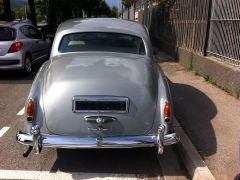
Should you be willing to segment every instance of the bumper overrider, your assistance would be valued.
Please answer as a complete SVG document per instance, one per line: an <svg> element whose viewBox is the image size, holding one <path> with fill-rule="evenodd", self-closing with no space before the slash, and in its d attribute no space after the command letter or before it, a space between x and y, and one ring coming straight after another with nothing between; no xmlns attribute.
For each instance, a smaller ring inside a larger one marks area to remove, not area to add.
<svg viewBox="0 0 240 180"><path fill-rule="evenodd" d="M158 153L162 155L165 146L171 145L176 143L180 140L179 136L175 133L164 135L165 127L163 126L159 126L157 135L131 136L107 137L99 137L95 138L91 137L82 138L73 136L47 135L40 133L40 129L37 125L32 127L30 134L24 133L20 131L16 134L16 140L21 144L25 145L32 146L35 154L39 154L42 147L66 148L124 148L129 148L148 147L152 147L156 146L158 149Z"/></svg>

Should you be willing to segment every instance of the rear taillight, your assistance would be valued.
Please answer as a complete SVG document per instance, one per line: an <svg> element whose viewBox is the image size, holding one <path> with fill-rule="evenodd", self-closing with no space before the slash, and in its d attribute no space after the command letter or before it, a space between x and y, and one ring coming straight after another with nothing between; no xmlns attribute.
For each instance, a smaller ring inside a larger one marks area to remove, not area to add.
<svg viewBox="0 0 240 180"><path fill-rule="evenodd" d="M21 42L16 42L12 44L8 51L8 53L12 53L20 51L22 47L23 43Z"/></svg>
<svg viewBox="0 0 240 180"><path fill-rule="evenodd" d="M27 112L27 119L28 121L32 121L33 120L34 110L34 103L32 99L29 99L27 105L26 114Z"/></svg>
<svg viewBox="0 0 240 180"><path fill-rule="evenodd" d="M165 102L164 109L164 118L166 122L169 122L170 121L171 111L171 106L169 102Z"/></svg>

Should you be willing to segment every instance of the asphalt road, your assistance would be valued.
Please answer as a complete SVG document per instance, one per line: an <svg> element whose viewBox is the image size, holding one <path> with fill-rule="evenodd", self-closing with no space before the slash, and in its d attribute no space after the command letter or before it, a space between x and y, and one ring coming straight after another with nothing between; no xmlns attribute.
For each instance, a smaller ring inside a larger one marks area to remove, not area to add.
<svg viewBox="0 0 240 180"><path fill-rule="evenodd" d="M77 150L55 149L45 148L40 155L35 155L31 152L28 157L24 157L23 153L27 151L27 147L22 146L15 141L15 133L23 127L23 122L22 109L35 75L39 67L38 66L32 76L26 77L17 72L12 71L0 72L0 157L0 179L85 179L97 179L101 178L114 179L120 179L124 178L129 179L136 179L140 178L153 179L187 179L185 170L178 156L174 147L169 147L165 149L165 153L160 158L156 155L155 150L151 148L143 149L121 149L87 150Z"/></svg>

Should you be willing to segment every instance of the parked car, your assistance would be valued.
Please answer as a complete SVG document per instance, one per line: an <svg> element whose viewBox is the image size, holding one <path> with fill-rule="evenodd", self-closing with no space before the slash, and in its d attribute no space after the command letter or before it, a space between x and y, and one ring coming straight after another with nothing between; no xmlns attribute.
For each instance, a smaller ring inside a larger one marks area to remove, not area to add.
<svg viewBox="0 0 240 180"><path fill-rule="evenodd" d="M0 70L6 69L9 70L23 70L25 73L30 74L32 70L32 65L45 60L49 58L51 42L45 38L43 34L35 27L29 23L18 21L12 22L1 22L0 25Z"/></svg>
<svg viewBox="0 0 240 180"><path fill-rule="evenodd" d="M174 132L172 128L173 116L173 110L168 85L163 73L160 69L158 64L153 60L152 48L148 33L145 27L141 24L125 20L106 18L95 18L91 19L75 19L66 21L59 26L53 43L50 60L43 64L36 77L29 94L26 104L26 109L25 128L23 132L19 131L16 136L17 141L24 145L33 146L34 153L39 153L42 147L71 148L127 148L150 147L157 147L159 154L163 153L164 146L175 144L179 141L179 137Z"/></svg>

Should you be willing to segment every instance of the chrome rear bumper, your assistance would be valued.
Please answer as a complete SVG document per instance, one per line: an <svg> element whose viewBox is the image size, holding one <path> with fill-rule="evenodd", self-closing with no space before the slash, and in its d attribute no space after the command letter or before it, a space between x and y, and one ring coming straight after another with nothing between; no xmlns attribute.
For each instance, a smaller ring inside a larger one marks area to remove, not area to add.
<svg viewBox="0 0 240 180"><path fill-rule="evenodd" d="M33 129L30 135L19 131L16 135L16 139L20 144L32 146L35 153L37 154L40 152L40 148L43 147L67 148L127 148L148 147L152 147L157 146L159 150L158 150L161 155L163 152L163 146L173 145L179 141L179 137L174 133L166 135L163 135L163 131L159 130L159 134L156 136L131 136L115 137L83 138L72 136L47 135L41 134L39 133L39 129Z"/></svg>

